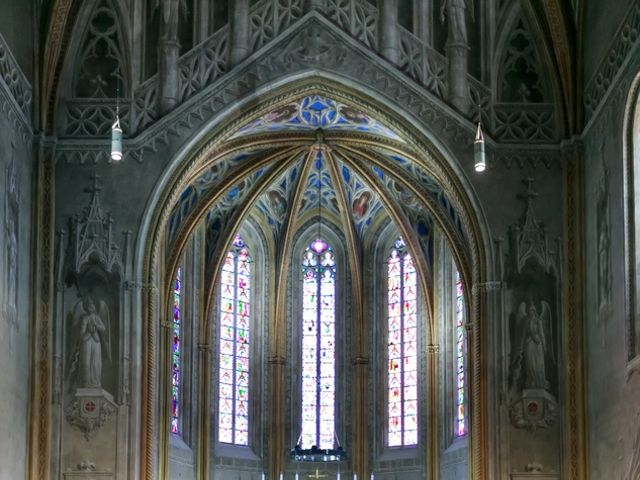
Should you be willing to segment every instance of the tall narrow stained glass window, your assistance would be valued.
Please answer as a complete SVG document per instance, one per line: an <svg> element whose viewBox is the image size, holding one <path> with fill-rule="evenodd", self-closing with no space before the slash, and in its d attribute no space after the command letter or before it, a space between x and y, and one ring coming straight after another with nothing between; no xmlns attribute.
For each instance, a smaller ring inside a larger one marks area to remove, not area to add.
<svg viewBox="0 0 640 480"><path fill-rule="evenodd" d="M334 254L330 246L319 238L307 248L302 263L303 288L302 303L302 423L300 444L302 448L309 448L315 445L321 449L334 448L336 375L335 368L336 351L335 346L335 331L336 263Z"/></svg>
<svg viewBox="0 0 640 480"><path fill-rule="evenodd" d="M218 437L220 442L241 445L249 445L249 360L250 344L251 260L248 249L240 236L236 235L231 249L227 254L222 270L220 305L219 384Z"/></svg>
<svg viewBox="0 0 640 480"><path fill-rule="evenodd" d="M465 313L464 287L460 273L456 270L455 277L455 347L456 357L455 361L456 365L456 395L455 432L456 436L463 436L467 433L466 410L466 367L465 363L466 357Z"/></svg>
<svg viewBox="0 0 640 480"><path fill-rule="evenodd" d="M417 275L415 265L401 237L395 242L387 261L388 296L387 300L388 316L388 336L387 340L388 352L387 390L388 394L388 418L387 441L389 447L411 446L418 444L417 369L418 334L417 323Z"/></svg>
<svg viewBox="0 0 640 480"><path fill-rule="evenodd" d="M172 399L171 410L171 433L180 433L181 429L180 419L181 407L180 403L181 399L182 361L182 340L181 336L182 324L182 268L179 267L174 281L173 296L172 344L172 382L171 395Z"/></svg>

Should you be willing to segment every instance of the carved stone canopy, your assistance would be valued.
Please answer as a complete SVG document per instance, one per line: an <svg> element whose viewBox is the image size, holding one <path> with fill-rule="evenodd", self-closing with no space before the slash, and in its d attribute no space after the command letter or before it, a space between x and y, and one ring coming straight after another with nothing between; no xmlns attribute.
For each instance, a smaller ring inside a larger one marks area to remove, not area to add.
<svg viewBox="0 0 640 480"><path fill-rule="evenodd" d="M533 188L534 179L528 178L522 181L526 187L526 191L517 197L525 203L525 207L521 217L517 222L509 227L508 236L509 242L508 265L510 273L517 274L521 272L528 261L533 260L541 266L546 272L550 272L557 267L557 260L556 253L549 248L547 227L537 219L534 207L534 201L538 195Z"/></svg>
<svg viewBox="0 0 640 480"><path fill-rule="evenodd" d="M70 238L68 248L68 262L67 270L77 275L81 273L86 265L92 263L101 265L107 273L122 272L122 264L118 247L114 241L112 235L113 219L111 215L105 213L101 206L99 194L102 189L98 186L99 176L95 174L92 178L93 185L83 191L90 194L90 200L81 215L77 215L70 219Z"/></svg>

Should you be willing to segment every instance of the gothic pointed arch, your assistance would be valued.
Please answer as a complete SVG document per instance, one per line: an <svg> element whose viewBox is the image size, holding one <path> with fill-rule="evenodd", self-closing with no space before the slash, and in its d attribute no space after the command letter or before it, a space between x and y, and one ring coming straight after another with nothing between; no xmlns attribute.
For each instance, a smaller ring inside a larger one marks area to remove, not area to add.
<svg viewBox="0 0 640 480"><path fill-rule="evenodd" d="M544 37L537 27L537 23L524 2L518 1L506 6L496 43L498 52L495 58L494 90L497 102L494 108L496 120L494 135L502 141L548 142L557 140L561 114L556 101L559 88L550 54L543 46L546 43L539 40Z"/></svg>
<svg viewBox="0 0 640 480"><path fill-rule="evenodd" d="M640 285L637 278L637 260L639 255L638 246L640 242L640 207L637 200L640 187L640 73L635 78L628 93L623 126L623 162L624 166L623 175L624 179L625 243L625 306L628 370L640 372L640 325L637 314L640 303ZM598 238L599 244L608 239L609 232L603 232L602 239ZM603 255L607 255L605 250L611 247L604 245L598 249L603 251ZM608 185L604 185L609 180L603 176L602 185L608 189ZM603 285L603 279L599 279L599 288ZM604 258L604 263L610 260ZM604 161L603 168L607 168Z"/></svg>
<svg viewBox="0 0 640 480"><path fill-rule="evenodd" d="M97 0L94 4L81 41L74 70L73 96L81 98L113 98L118 94L125 97L127 91L128 65L125 44L125 34L120 22L117 0Z"/></svg>
<svg viewBox="0 0 640 480"><path fill-rule="evenodd" d="M107 135L118 109L121 120L126 130L128 126L129 106L127 99L130 94L130 44L124 9L118 0L92 0L84 5L78 16L83 21L84 29L77 29L70 41L61 76L69 81L61 83L66 88L58 92L59 103L57 107L57 113L60 117L58 135L68 137L103 137Z"/></svg>
<svg viewBox="0 0 640 480"><path fill-rule="evenodd" d="M283 86L256 104L239 109L241 114L215 128L171 166L172 172L155 196L156 207L149 210L152 235L146 237L145 267L151 283L173 271L185 242L199 225L205 225L208 247L207 285L216 284L221 254L247 218L261 225L267 244L275 246L278 253L270 254L271 283L275 285L287 283L295 257L292 249L297 232L316 217L320 204L324 215L343 232L351 275L348 296L357 303L364 302L366 283L352 275L363 267L362 249L368 249L389 219L394 222L419 264L420 287L424 299L429 303L429 264L430 240L421 234L436 225L450 244L463 276L471 286L484 280L487 254L482 224L472 198L468 197L459 170L424 134L415 130L403 116L392 114L377 100L357 93L332 80L311 77ZM278 406L286 384L281 382L289 359L287 326L288 304L286 291L278 288L268 293L266 349L271 388L269 400ZM353 339L350 343L352 365L368 365L367 316L362 312L352 315ZM281 452L287 446L286 433L279 427L287 422L283 412L274 411L268 424L270 452ZM482 406L470 424L475 469L483 468L480 452L485 447ZM165 392L166 383L155 364L147 362L145 369L147 392ZM147 417L145 431L146 444L164 447L166 426L158 424L159 440L148 436L154 417ZM483 375L482 361L478 358L484 339L480 326L471 349L477 366L472 375ZM147 311L146 330L151 339L157 335L152 303ZM200 468L209 469L207 438L198 449ZM146 346L148 359L163 354L162 342L150 341ZM270 453L269 468L272 474L283 467L279 453ZM475 294L470 312L480 321L482 295ZM164 419L167 406L151 404L153 396L147 396L146 405ZM475 381L473 393L478 405L485 405L481 382ZM352 430L343 441L353 443L364 432ZM326 187L318 197L315 176L320 175ZM210 393L204 390L199 393L204 405L211 405ZM426 326L434 327L429 308L425 312ZM167 303L167 291L160 290L159 305ZM320 158L326 168L314 173ZM365 410L353 409L350 415L365 415ZM200 351L210 352L205 338ZM203 332L212 320L204 317ZM205 310L211 312L211 293ZM210 364L211 353L202 355ZM437 347L431 344L429 352L437 352ZM437 341L431 332L425 338ZM147 461L145 469L156 467ZM431 435L424 448L433 442Z"/></svg>

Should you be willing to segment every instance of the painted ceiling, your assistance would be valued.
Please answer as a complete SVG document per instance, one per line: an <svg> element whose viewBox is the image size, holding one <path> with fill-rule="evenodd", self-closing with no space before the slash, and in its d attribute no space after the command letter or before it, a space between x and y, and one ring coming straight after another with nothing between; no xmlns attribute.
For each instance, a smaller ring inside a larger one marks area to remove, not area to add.
<svg viewBox="0 0 640 480"><path fill-rule="evenodd" d="M402 141L400 136L365 113L327 97L316 95L312 95L280 107L264 115L241 128L233 138L271 132L313 130L365 132L373 134L398 141Z"/></svg>
<svg viewBox="0 0 640 480"><path fill-rule="evenodd" d="M248 147L217 160L192 181L182 194L170 217L167 239L171 245L184 235L183 229L196 217L205 221L208 265L226 248L225 242L241 229L243 222L250 221L261 229L266 239L273 245L280 245L288 221L296 230L311 221L321 221L344 232L353 229L359 249L369 245L391 221L400 221L409 226L427 262L431 262L433 248L434 208L462 240L466 237L459 215L442 187L424 167L400 153L407 145L397 133L369 115L329 98L318 96L309 96L280 107L241 127L229 140L237 145L246 140ZM350 143L349 133L367 134L369 138L380 142ZM427 209L408 186L417 187L433 208ZM281 132L307 133L306 141L292 135L291 144ZM263 139L270 134L279 135L273 144ZM250 140L259 136L261 140L258 146Z"/></svg>

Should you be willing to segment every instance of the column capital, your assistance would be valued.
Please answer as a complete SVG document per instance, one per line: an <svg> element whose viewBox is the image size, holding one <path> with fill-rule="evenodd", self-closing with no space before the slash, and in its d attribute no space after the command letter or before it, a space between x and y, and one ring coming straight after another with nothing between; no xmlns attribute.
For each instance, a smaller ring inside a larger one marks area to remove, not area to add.
<svg viewBox="0 0 640 480"><path fill-rule="evenodd" d="M279 365L283 366L287 364L287 360L284 356L276 355L272 355L274 356L269 356L267 362L270 365Z"/></svg>
<svg viewBox="0 0 640 480"><path fill-rule="evenodd" d="M362 365L368 365L369 363L369 358L364 356L355 356L357 357L353 357L351 361L353 366Z"/></svg>

